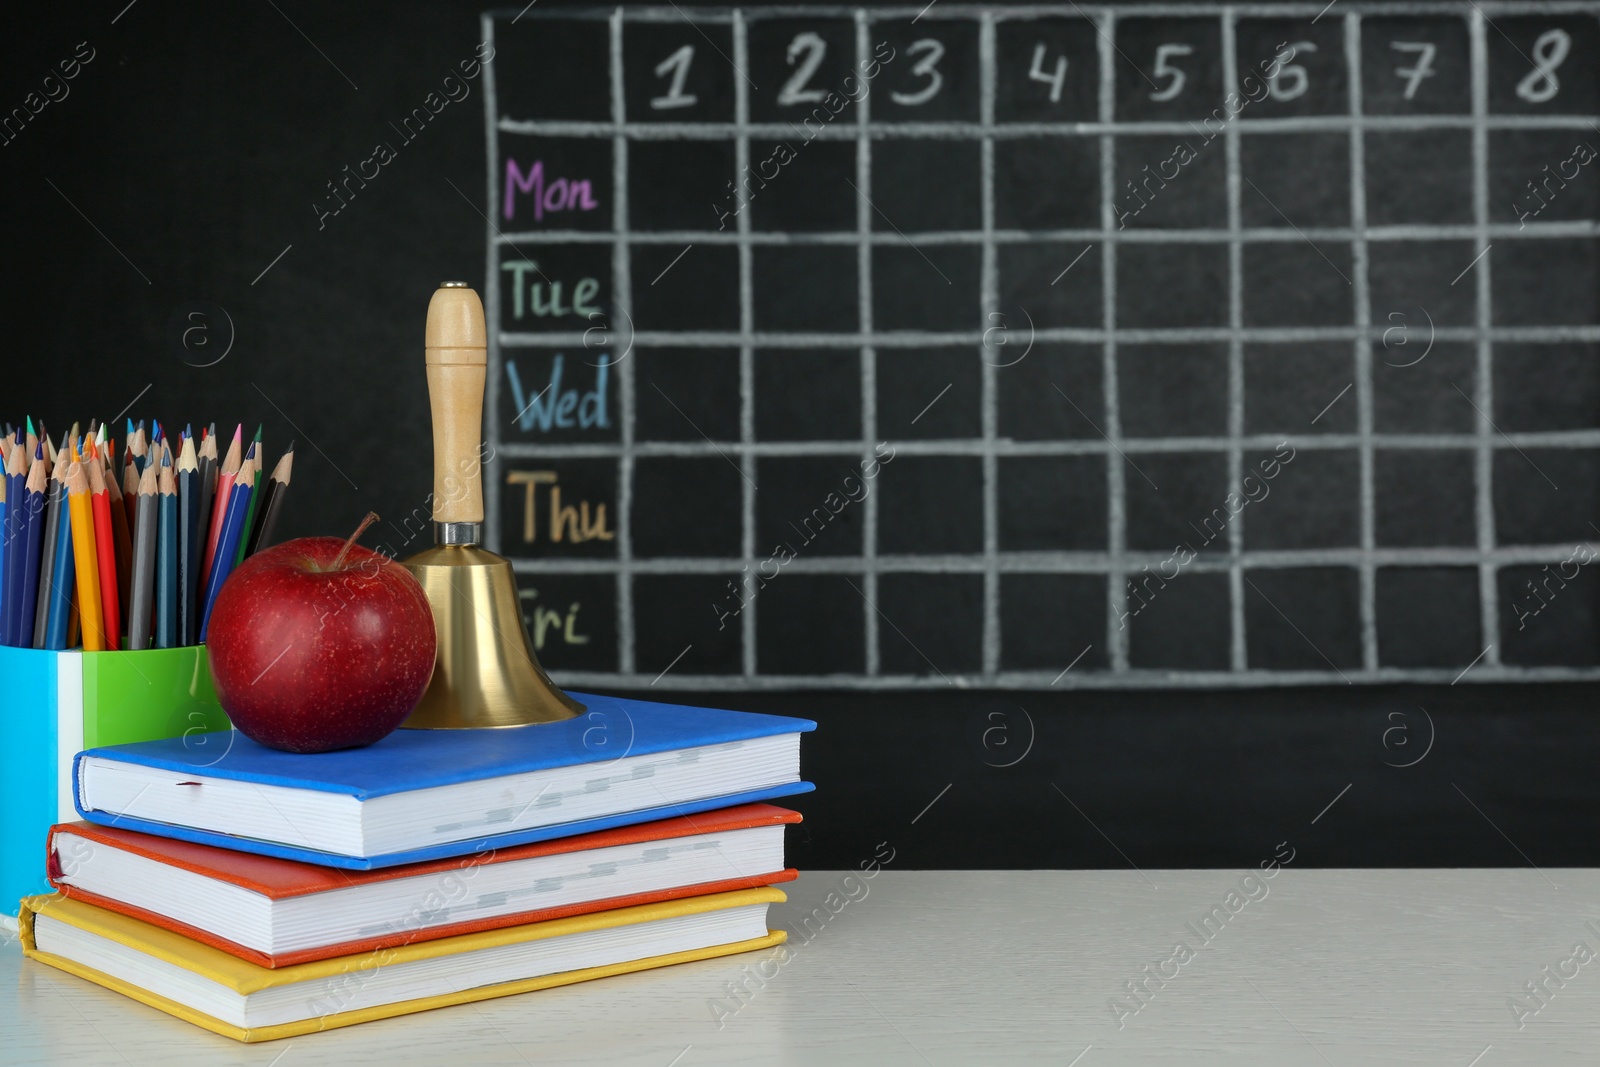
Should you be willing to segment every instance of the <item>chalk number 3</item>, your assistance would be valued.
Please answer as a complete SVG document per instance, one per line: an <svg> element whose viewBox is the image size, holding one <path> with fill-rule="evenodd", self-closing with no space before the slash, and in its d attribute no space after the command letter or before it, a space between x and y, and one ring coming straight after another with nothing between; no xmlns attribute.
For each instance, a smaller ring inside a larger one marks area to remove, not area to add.
<svg viewBox="0 0 1600 1067"><path fill-rule="evenodd" d="M927 79L927 84L913 92L893 91L890 98L896 103L905 106L918 106L926 103L938 93L942 86L943 78L936 66L946 52L943 43L930 37L913 42L907 50L910 55L923 55L913 67L911 72L913 76Z"/></svg>

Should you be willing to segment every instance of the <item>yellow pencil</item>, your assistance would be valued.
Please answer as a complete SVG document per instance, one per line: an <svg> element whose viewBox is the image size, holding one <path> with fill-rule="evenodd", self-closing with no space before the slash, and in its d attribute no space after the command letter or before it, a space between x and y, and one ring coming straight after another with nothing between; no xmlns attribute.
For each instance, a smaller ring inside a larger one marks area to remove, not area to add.
<svg viewBox="0 0 1600 1067"><path fill-rule="evenodd" d="M66 479L76 575L75 582L82 624L83 647L85 651L102 651L105 647L104 627L101 610L98 562L89 482L81 461L75 459L67 469Z"/></svg>

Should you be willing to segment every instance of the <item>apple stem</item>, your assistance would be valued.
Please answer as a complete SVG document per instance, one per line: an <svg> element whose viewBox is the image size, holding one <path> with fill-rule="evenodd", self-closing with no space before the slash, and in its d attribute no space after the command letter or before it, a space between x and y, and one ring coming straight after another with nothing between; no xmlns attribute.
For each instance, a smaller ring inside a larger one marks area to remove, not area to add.
<svg viewBox="0 0 1600 1067"><path fill-rule="evenodd" d="M340 551L331 563L329 569L335 571L340 570L349 553L357 540L380 517L374 512L369 511L356 529L345 542Z"/></svg>

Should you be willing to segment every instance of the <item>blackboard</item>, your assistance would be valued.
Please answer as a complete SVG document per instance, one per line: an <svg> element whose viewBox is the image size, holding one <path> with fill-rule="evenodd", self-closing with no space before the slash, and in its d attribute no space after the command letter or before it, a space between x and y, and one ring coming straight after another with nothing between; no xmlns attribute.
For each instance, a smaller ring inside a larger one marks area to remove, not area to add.
<svg viewBox="0 0 1600 1067"><path fill-rule="evenodd" d="M1288 837L1306 866L1594 865L1596 731L1594 569L1575 550L1593 539L1600 398L1595 345L1595 166L1568 163L1579 140L1597 145L1592 3L1543 9L1495 3L1235 5L1233 23L1290 19L1289 33L1231 37L1221 4L951 8L744 9L747 124L780 122L775 95L808 58L787 46L808 29L828 46L810 84L842 85L858 25L994 36L994 124L984 138L982 64L949 45L939 67L973 104L935 117L973 131L978 172L914 155L956 141L903 121L877 129L902 51L872 80L869 141L904 142L861 176L852 102L719 232L733 165L665 159L648 170L651 220L629 225L630 313L724 315L676 345L615 313L517 343L497 336L495 537L519 568L540 647L562 684L815 718L791 861L804 868L852 868L888 838L903 867L1252 865ZM0 43L0 110L28 109L0 141L8 252L0 268L10 327L2 418L264 422L269 452L298 440L284 535L347 534L370 507L384 517L368 540L403 557L428 542L428 414L420 351L423 309L441 279L469 279L504 317L503 231L530 255L617 290L611 45L615 7L507 10L484 25L482 0L211 6L115 2L35 11ZM1281 41L1311 40L1304 98L1253 101L1123 228L1104 220L1100 180L1109 157L1121 208L1205 114L1164 117L1118 49L1151 74L1160 44L1185 43L1186 92L1258 63ZM682 91L729 105L687 149L652 65L623 85L629 159L637 142L739 162L736 77L677 13L627 5L622 40L697 47ZM1116 636L1107 563L1160 567L1166 527L1202 523L1226 496L1213 471L1238 426L1241 472L1291 441L1297 455L1198 558ZM506 145L538 139L499 120L578 123L562 135L590 166L594 209L502 220ZM714 606L746 562L768 558L770 527L802 522L836 484L824 459L857 471L883 439L897 457L723 630ZM874 256L932 280L927 338L882 285L874 287L871 393L864 391L858 197L804 194L844 173L952 279L947 287L873 209L865 213ZM565 503L605 504L609 540L521 545L518 470L557 472ZM576 427L516 431L506 359L519 357L524 402L548 385L557 351ZM1141 303L1122 266L1168 248L1195 268L1214 309L1154 273ZM818 337L774 350L740 343L740 219L751 247L752 327ZM983 231L983 152L994 152L994 289L955 236ZM1517 96L1547 31L1571 37L1552 99ZM1248 176L1354 282L1364 268L1369 346L1358 346L1358 298L1242 177ZM784 247L823 258L787 296L769 289ZM1233 204L1237 203L1241 279L1285 284L1231 306ZM1395 71L1421 59L1395 43L1435 43L1432 70L1409 100ZM1312 297L1340 302L1337 322L1259 324L1251 315L1298 316ZM606 428L581 422L600 364L628 350L608 371ZM498 101L554 98L583 109L565 118L501 112ZM733 58L732 15L683 10ZM515 60L528 25L566 49L540 63ZM843 309L805 296L812 283L851 294ZM1110 124L1106 124L1103 31L1111 37ZM699 285L649 299L688 268ZM1320 264L1328 289L1287 284ZM1235 200L1227 160L1237 137L1241 180ZM1192 660L1152 664L1152 641ZM1352 210L1365 191L1365 260ZM962 306L973 320L952 331L940 316ZM1357 127L1367 183L1352 184ZM1153 491L1089 420L1162 488ZM1262 249L1305 258L1259 266ZM1048 46L1032 79L1034 31ZM1174 351L1162 331L1196 331ZM1108 517L1121 494L1121 542Z"/></svg>
<svg viewBox="0 0 1600 1067"><path fill-rule="evenodd" d="M1468 4L977 6L938 3L919 8L528 8L485 17L488 218L496 545L516 559L546 660L573 680L705 689L812 686L1171 687L1599 678L1594 573L1600 421L1596 267L1596 6L1542 13Z"/></svg>

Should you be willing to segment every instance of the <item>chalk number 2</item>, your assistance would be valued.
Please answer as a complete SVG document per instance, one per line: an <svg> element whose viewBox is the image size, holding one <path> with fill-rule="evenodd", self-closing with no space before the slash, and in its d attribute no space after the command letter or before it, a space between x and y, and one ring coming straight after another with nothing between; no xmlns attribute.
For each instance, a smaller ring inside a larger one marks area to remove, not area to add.
<svg viewBox="0 0 1600 1067"><path fill-rule="evenodd" d="M798 69L785 83L779 93L777 103L781 106L786 106L817 102L822 100L826 94L823 89L805 88L823 61L826 53L826 41L814 32L801 32L794 37L787 48L786 57L789 65L794 66L799 61Z"/></svg>

